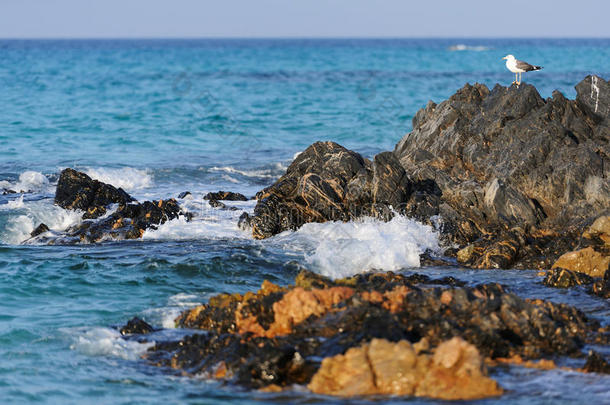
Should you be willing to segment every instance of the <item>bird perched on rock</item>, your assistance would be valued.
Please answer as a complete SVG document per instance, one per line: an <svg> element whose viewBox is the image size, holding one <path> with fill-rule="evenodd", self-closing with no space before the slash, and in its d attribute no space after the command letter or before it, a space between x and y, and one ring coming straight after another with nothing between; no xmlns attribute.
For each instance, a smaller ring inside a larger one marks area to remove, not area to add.
<svg viewBox="0 0 610 405"><path fill-rule="evenodd" d="M515 73L515 80L513 84L521 85L521 77L523 72L535 71L543 68L540 66L535 66L523 61L517 59L511 54L510 54L502 58L502 59L506 60L506 65L507 69L514 73Z"/></svg>

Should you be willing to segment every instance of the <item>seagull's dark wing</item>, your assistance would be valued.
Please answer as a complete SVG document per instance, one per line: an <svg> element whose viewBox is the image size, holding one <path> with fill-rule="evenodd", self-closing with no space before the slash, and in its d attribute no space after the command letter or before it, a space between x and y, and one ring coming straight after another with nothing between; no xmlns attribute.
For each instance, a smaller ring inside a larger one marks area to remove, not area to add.
<svg viewBox="0 0 610 405"><path fill-rule="evenodd" d="M530 71L539 70L542 68L538 66L534 66L526 62L520 60L516 60L516 64L517 68L521 69L527 72Z"/></svg>

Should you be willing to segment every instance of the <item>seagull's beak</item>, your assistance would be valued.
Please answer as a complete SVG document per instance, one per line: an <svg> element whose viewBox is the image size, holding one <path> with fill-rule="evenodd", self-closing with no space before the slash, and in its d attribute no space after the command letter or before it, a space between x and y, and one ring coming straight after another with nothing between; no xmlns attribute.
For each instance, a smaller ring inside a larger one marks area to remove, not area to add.
<svg viewBox="0 0 610 405"><path fill-rule="evenodd" d="M506 60L507 59L506 55L505 57L501 58L502 60Z"/></svg>

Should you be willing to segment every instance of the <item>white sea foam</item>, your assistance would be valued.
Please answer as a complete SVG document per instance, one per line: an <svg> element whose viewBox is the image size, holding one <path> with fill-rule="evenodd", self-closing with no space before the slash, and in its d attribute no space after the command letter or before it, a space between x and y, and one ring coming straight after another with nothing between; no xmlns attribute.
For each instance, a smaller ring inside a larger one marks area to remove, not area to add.
<svg viewBox="0 0 610 405"><path fill-rule="evenodd" d="M9 189L18 192L25 192L48 191L49 187L49 181L45 175L39 172L33 171L26 171L21 173L17 182L13 183L5 180L0 182L0 188Z"/></svg>
<svg viewBox="0 0 610 405"><path fill-rule="evenodd" d="M154 325L159 325L165 329L170 329L175 328L175 319L186 309L195 307L204 303L209 299L211 294L205 294L199 295L183 293L179 293L170 297L166 306L159 308L153 308L145 310L143 314L148 321Z"/></svg>
<svg viewBox="0 0 610 405"><path fill-rule="evenodd" d="M150 187L153 183L153 179L152 175L148 170L144 170L127 167L121 168L87 168L83 171L92 178L111 185L122 188L127 191L131 191L143 189Z"/></svg>
<svg viewBox="0 0 610 405"><path fill-rule="evenodd" d="M478 45L479 46L472 46L464 44L457 44L449 47L448 46L448 50L453 51L486 51L491 49L490 47Z"/></svg>
<svg viewBox="0 0 610 405"><path fill-rule="evenodd" d="M267 168L247 170L242 170L229 166L223 166L219 167L215 166L208 169L211 171L216 172L223 172L231 174L237 174L248 177L261 178L276 178L281 176L286 171L287 167L281 163L276 163Z"/></svg>
<svg viewBox="0 0 610 405"><path fill-rule="evenodd" d="M10 244L18 244L24 241L30 237L30 233L41 223L45 223L51 230L57 231L61 231L82 221L82 216L83 212L79 210L69 211L52 204L51 200L44 200L24 202L22 196L18 200L14 200L3 206L3 209L14 209L15 213L9 216L4 230L0 229L0 242ZM7 207L10 203L13 207Z"/></svg>
<svg viewBox="0 0 610 405"><path fill-rule="evenodd" d="M294 233L286 232L276 237L278 242L293 250L303 249L306 261L312 269L324 275L334 278L345 277L371 270L395 271L400 269L420 266L419 255L428 249L439 252L438 236L433 228L402 216L396 215L391 221L385 222L370 218L345 223L341 222L312 223L306 224Z"/></svg>
<svg viewBox="0 0 610 405"><path fill-rule="evenodd" d="M196 199L183 202L182 206L196 215L191 221L187 221L183 216L167 222L156 229L147 229L143 235L143 239L148 240L186 240L209 239L240 239L251 238L248 232L239 229L237 225L239 217L244 211L252 211L256 201L236 202L226 202L227 206L232 206L239 207L241 210L226 210L210 207L207 201L196 198Z"/></svg>
<svg viewBox="0 0 610 405"><path fill-rule="evenodd" d="M83 327L79 328L70 328L60 330L72 339L71 349L90 356L105 356L116 357L128 360L137 360L146 350L154 345L154 342L140 343L133 341L128 341L123 339L118 331L113 329L102 327L96 327L90 328Z"/></svg>

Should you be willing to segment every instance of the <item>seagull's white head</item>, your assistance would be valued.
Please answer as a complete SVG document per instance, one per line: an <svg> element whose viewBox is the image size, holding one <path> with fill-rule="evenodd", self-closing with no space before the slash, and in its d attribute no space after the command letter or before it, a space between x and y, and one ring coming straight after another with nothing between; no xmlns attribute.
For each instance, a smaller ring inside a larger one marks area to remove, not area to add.
<svg viewBox="0 0 610 405"><path fill-rule="evenodd" d="M515 57L511 54L509 54L507 55L501 59L505 60L515 60Z"/></svg>

